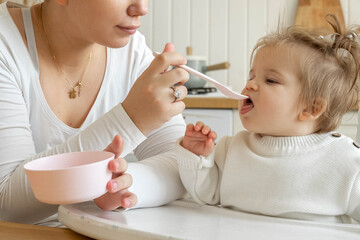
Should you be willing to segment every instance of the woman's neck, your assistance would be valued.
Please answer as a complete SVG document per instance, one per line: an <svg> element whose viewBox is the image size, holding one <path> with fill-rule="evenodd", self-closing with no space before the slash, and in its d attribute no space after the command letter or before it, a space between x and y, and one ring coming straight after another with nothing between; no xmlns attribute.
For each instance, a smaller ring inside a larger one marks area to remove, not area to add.
<svg viewBox="0 0 360 240"><path fill-rule="evenodd" d="M58 62L65 68L73 68L77 69L80 65L82 66L86 62L91 51L98 47L103 47L96 44L85 39L81 33L67 16L66 7L58 5L55 1L48 1L34 6L32 10L35 15L36 22L41 36L48 47L51 54L55 56Z"/></svg>

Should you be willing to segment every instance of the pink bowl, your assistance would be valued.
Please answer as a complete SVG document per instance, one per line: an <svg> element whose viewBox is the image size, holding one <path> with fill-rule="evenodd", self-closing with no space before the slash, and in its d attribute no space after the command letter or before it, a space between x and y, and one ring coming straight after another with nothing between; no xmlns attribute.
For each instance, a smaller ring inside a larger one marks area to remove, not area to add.
<svg viewBox="0 0 360 240"><path fill-rule="evenodd" d="M96 151L92 152L78 152L55 155L42 158L29 162L24 167L35 196L39 201L50 204L68 204L88 201L98 197L106 193L106 184L111 178L112 174L108 169L108 164L110 160L114 159L114 154L109 152L101 151Z"/></svg>

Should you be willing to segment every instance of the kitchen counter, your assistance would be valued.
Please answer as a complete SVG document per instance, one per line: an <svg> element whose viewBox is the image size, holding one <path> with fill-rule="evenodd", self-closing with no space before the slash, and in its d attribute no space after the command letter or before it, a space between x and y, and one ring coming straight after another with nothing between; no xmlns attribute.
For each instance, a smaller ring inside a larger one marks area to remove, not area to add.
<svg viewBox="0 0 360 240"><path fill-rule="evenodd" d="M191 108L212 109L237 109L238 105L238 100L232 99L226 97L220 93L216 92L217 93L211 93L195 95L187 95L187 96L184 100L184 102L186 106L186 108Z"/></svg>
<svg viewBox="0 0 360 240"><path fill-rule="evenodd" d="M82 235L81 235L67 228L61 228L41 226L25 224L21 224L3 221L0 221L0 239L9 240L14 239L39 240L43 239L60 240L88 240L93 239Z"/></svg>

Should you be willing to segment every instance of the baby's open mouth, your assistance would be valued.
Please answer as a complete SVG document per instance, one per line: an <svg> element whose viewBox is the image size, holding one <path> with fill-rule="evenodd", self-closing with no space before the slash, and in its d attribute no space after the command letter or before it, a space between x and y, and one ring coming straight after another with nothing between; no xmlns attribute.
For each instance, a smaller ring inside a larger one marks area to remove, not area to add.
<svg viewBox="0 0 360 240"><path fill-rule="evenodd" d="M249 98L245 99L243 105L244 106L252 105L253 107L253 103L251 99L250 100L250 96Z"/></svg>
<svg viewBox="0 0 360 240"><path fill-rule="evenodd" d="M240 113L243 114L244 114L252 110L254 107L253 101L249 98L251 97L248 98L243 101L243 104L240 110Z"/></svg>

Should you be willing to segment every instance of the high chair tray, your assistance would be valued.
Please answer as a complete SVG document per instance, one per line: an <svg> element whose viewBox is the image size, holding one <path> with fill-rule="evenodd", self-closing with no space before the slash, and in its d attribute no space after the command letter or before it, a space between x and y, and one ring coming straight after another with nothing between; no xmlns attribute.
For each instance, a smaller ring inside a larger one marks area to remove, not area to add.
<svg viewBox="0 0 360 240"><path fill-rule="evenodd" d="M219 239L223 240L227 239L276 240L300 239L333 240L343 239L350 240L360 240L360 225L350 224L343 224L323 223L276 218L240 212L213 206L201 206L195 203L183 200L179 200L165 206L153 208L134 209L125 211L102 211L92 202L86 202L77 204L65 205L59 206L58 215L60 222L77 232L96 239L124 239L128 240L139 239L188 239L205 240Z"/></svg>

